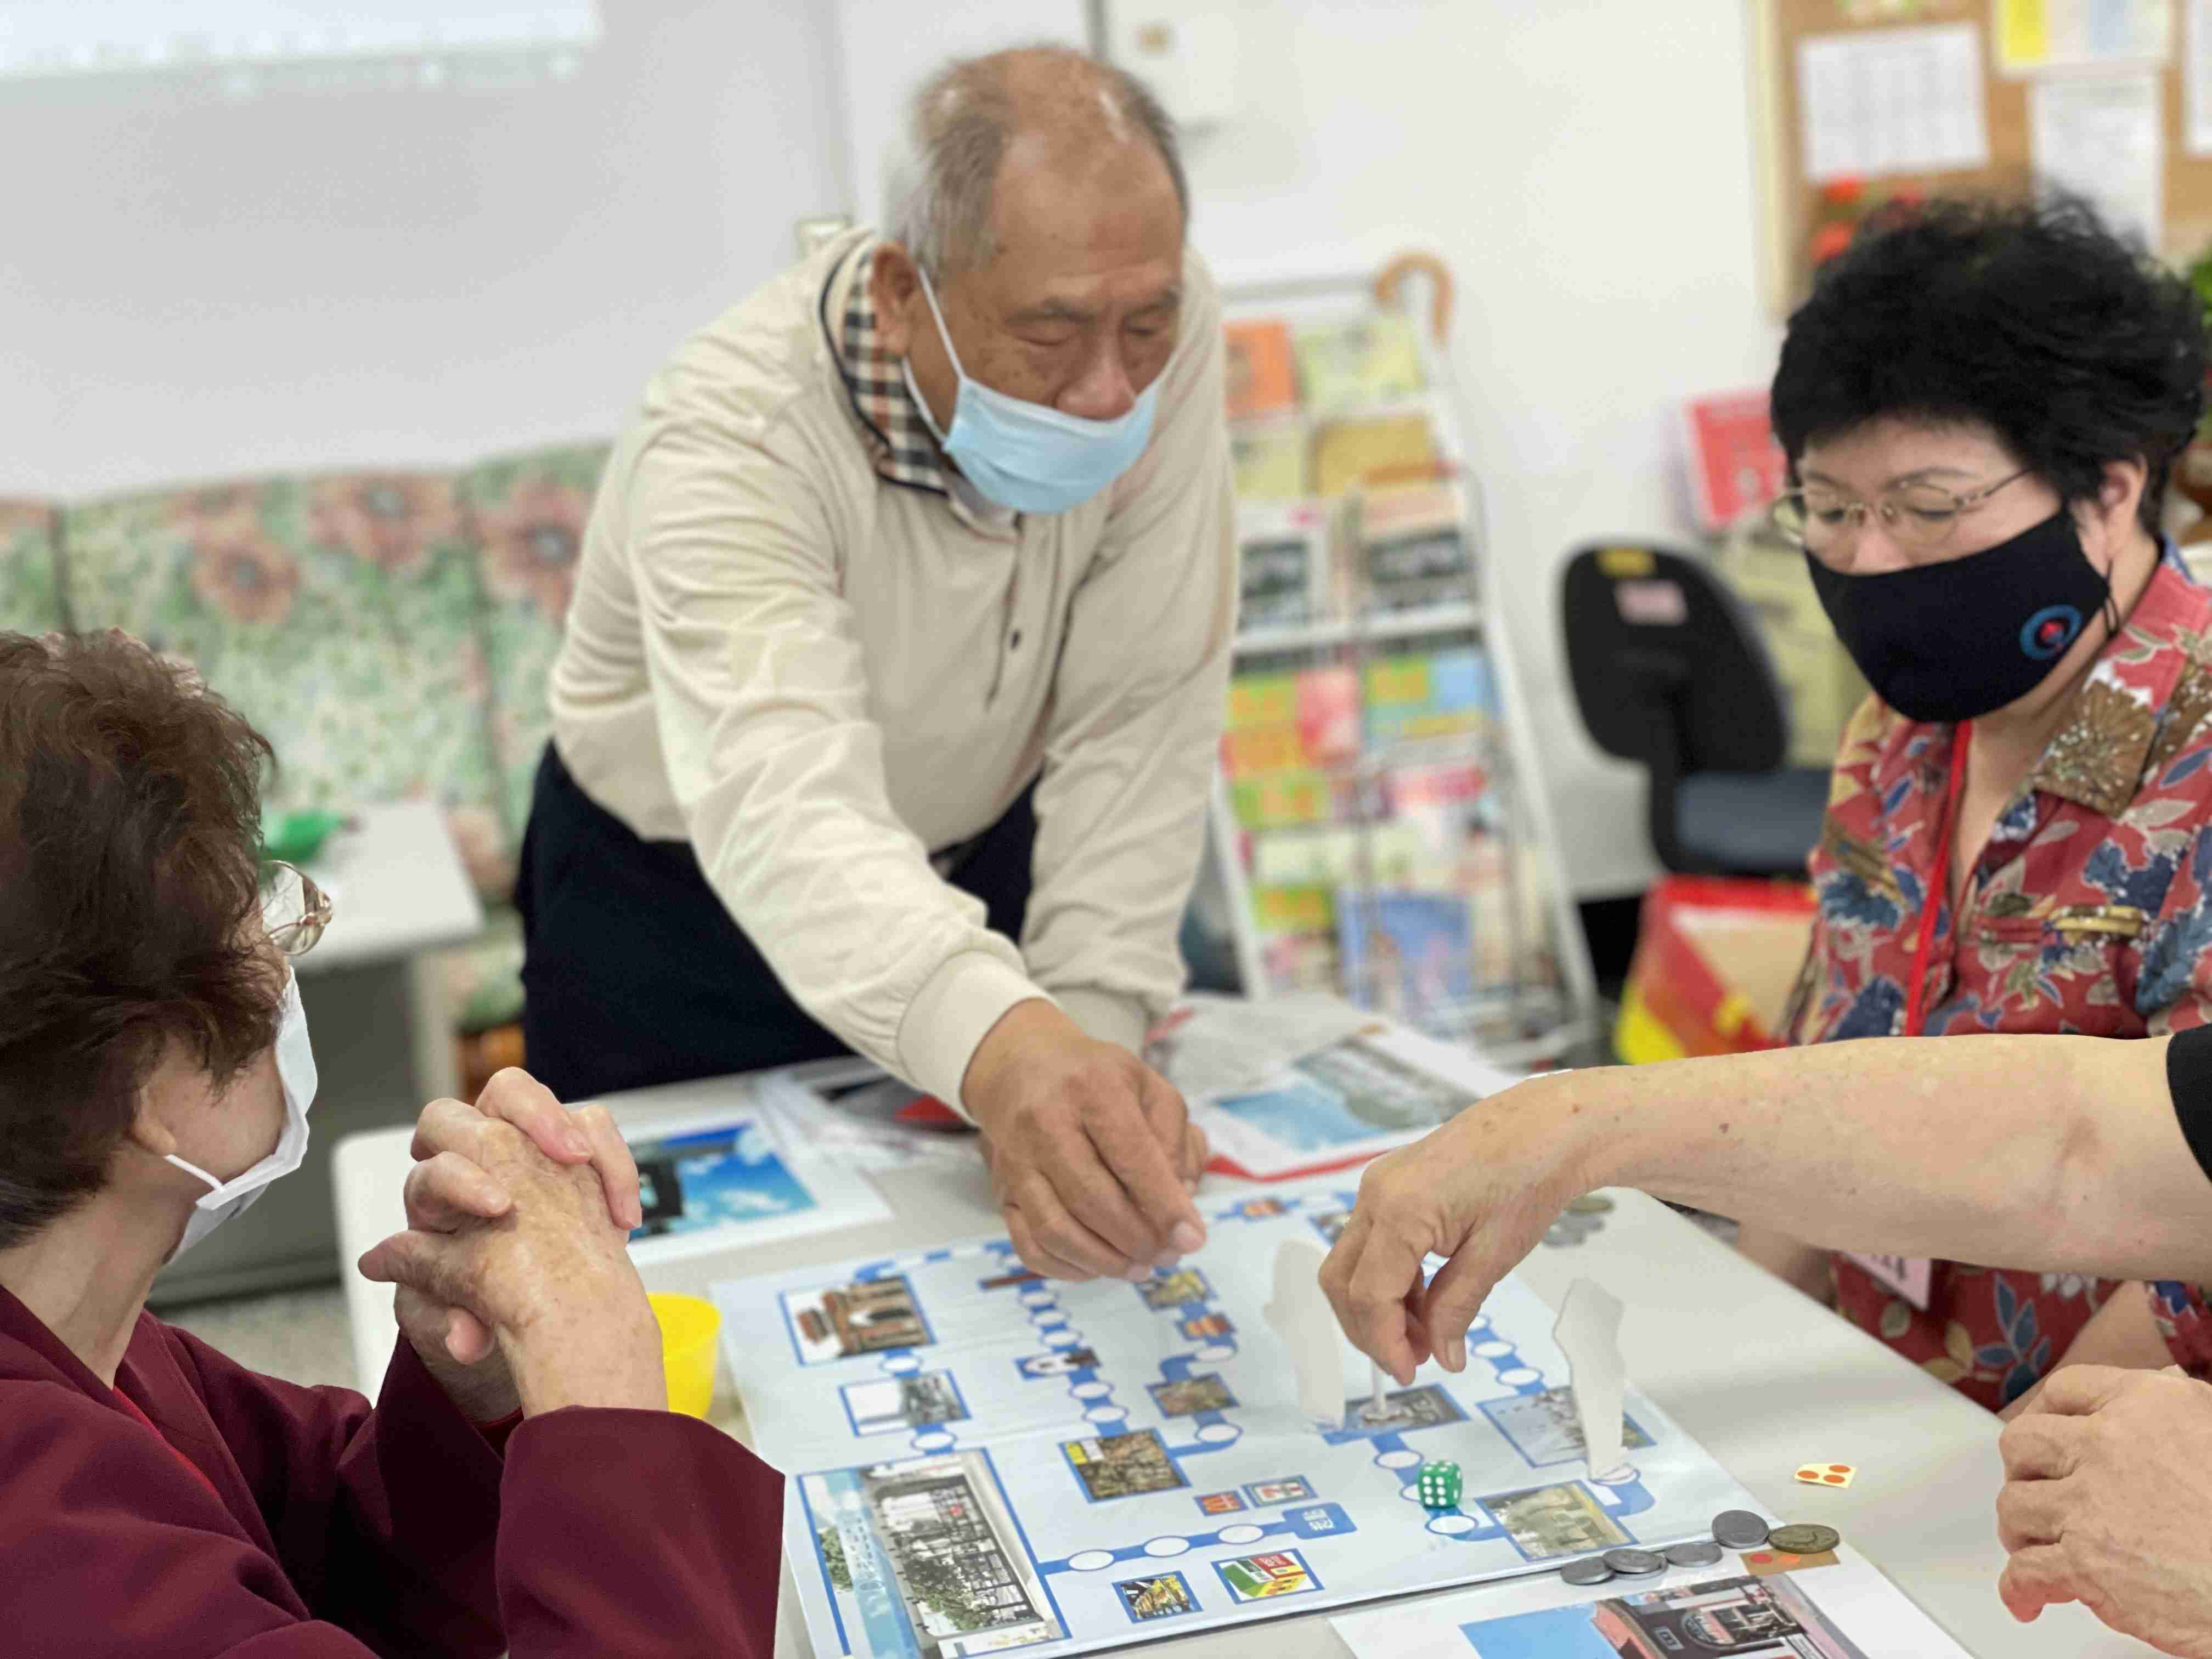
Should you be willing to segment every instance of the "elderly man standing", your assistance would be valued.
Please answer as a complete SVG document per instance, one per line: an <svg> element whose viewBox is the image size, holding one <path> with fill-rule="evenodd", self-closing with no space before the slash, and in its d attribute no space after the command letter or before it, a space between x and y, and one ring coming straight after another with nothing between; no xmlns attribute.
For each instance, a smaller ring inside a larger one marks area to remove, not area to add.
<svg viewBox="0 0 2212 1659"><path fill-rule="evenodd" d="M532 1071L562 1097L858 1052L958 1107L981 1128L1012 1237L1032 1267L1059 1277L1140 1276L1204 1242L1187 1189L1205 1153L1178 1094L1137 1057L1146 1028L1181 986L1176 929L1195 869L1235 620L1234 541L1218 294L1186 240L1187 189L1170 122L1134 78L1072 52L1039 47L950 64L920 91L885 234L851 233L741 302L682 347L654 378L601 483L550 692L554 738L540 768L523 860L527 1049Z"/></svg>

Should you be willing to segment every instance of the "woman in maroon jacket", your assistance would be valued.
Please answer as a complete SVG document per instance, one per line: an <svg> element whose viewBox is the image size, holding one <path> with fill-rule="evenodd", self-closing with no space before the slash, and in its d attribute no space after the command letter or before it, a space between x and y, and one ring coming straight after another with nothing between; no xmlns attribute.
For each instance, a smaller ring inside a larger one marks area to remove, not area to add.
<svg viewBox="0 0 2212 1659"><path fill-rule="evenodd" d="M0 634L0 1648L20 1656L316 1658L376 1655L769 1655L773 1644L782 1480L731 1439L665 1409L657 1330L623 1243L637 1215L636 1173L602 1111L568 1114L521 1073L502 1073L475 1108L435 1102L422 1115L406 1194L409 1229L368 1252L362 1270L392 1283L403 1334L376 1407L342 1389L300 1387L252 1373L143 1310L156 1271L301 1161L314 1066L287 958L314 943L330 907L302 878L257 873L257 784L268 745L186 673L120 636L37 641Z"/></svg>

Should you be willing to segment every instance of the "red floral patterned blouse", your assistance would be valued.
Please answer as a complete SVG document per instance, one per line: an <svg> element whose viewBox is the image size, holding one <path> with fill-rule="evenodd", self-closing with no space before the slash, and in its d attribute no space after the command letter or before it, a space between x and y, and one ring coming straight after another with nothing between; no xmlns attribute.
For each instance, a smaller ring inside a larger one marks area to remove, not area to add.
<svg viewBox="0 0 2212 1659"><path fill-rule="evenodd" d="M2126 1038L2161 1035L2212 1018L2212 593L2195 582L2169 550L2118 639L2107 645L2032 777L2002 813L1972 872L1960 916L1941 895L1923 997L1928 1034L2065 1033ZM1809 955L1785 1027L1794 1042L1809 1042L1902 1034L1921 911L1936 879L1954 727L1913 722L1871 699L1856 714L1839 746L1823 836L1809 863L1819 902ZM1842 1255L1831 1260L1838 1312L1984 1405L1996 1408L2024 1393L2061 1357L2114 1286L2096 1279L1936 1262L1924 1311Z"/></svg>

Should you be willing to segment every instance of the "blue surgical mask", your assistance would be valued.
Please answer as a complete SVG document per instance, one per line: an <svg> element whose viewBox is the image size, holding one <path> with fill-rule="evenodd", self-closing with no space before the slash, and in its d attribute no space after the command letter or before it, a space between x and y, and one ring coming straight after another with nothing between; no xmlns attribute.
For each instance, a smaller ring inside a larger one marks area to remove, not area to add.
<svg viewBox="0 0 2212 1659"><path fill-rule="evenodd" d="M908 390L945 451L978 491L993 502L1019 512L1058 514L1096 495L1134 464L1149 441L1160 386L1157 379L1121 416L1108 421L1085 419L994 390L967 376L957 358L927 275L918 270L923 291L959 381L950 432L939 430L907 362L902 368Z"/></svg>
<svg viewBox="0 0 2212 1659"><path fill-rule="evenodd" d="M297 1170L304 1160L309 1135L307 1115L318 1085L318 1076L296 979L289 975L275 1050L276 1067L285 1109L285 1121L272 1152L228 1182L179 1157L168 1155L166 1160L205 1182L212 1189L198 1200L175 1254L181 1255L228 1220L251 1206L274 1181Z"/></svg>

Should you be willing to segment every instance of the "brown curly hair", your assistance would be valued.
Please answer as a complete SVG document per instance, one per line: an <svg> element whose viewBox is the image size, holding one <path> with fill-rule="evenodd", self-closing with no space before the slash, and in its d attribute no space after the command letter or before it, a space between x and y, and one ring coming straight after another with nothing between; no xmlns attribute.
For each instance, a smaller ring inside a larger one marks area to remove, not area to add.
<svg viewBox="0 0 2212 1659"><path fill-rule="evenodd" d="M283 982L248 921L258 913L259 783L273 754L266 740L192 674L120 633L36 637L0 632L0 1249L21 1243L98 1189L132 1121L142 1085L173 1044L180 1044L220 1085L274 1042Z"/></svg>

